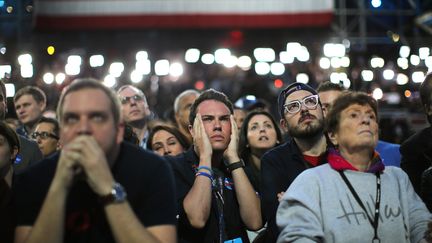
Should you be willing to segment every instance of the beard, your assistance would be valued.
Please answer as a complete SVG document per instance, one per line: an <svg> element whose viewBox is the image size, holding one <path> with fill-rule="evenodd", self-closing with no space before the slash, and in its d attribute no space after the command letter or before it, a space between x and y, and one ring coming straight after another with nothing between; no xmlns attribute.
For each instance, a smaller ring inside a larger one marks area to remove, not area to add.
<svg viewBox="0 0 432 243"><path fill-rule="evenodd" d="M323 133L324 129L324 121L319 119L314 120L316 121L310 123L305 126L302 127L301 124L298 124L293 126L288 123L288 132L291 137L296 138L304 139L307 138L311 138Z"/></svg>

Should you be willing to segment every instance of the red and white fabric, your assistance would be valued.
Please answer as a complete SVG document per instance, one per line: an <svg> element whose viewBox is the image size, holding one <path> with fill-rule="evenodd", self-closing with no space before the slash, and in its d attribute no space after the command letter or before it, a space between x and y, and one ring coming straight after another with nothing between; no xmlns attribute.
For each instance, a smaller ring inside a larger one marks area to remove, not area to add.
<svg viewBox="0 0 432 243"><path fill-rule="evenodd" d="M334 0L35 0L36 26L40 28L71 29L79 29L100 28L104 29L117 28L229 28L235 27L242 28L269 28L315 26L327 26L332 22L334 7Z"/></svg>

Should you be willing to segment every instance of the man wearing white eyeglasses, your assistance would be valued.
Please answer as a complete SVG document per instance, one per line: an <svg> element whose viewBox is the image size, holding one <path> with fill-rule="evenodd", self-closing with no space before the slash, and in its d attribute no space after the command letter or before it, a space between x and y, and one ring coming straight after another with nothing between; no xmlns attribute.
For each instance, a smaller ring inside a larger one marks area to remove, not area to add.
<svg viewBox="0 0 432 243"><path fill-rule="evenodd" d="M275 242L279 233L276 223L276 213L279 202L283 194L292 182L300 173L309 168L319 165L325 161L327 146L327 142L324 132L324 118L322 109L317 92L311 86L301 83L293 83L283 90L278 97L278 106L281 117L280 123L282 127L290 136L287 142L265 153L261 160L261 202L263 215L267 223L267 231L265 237L265 242Z"/></svg>
<svg viewBox="0 0 432 243"><path fill-rule="evenodd" d="M118 89L117 94L121 102L121 106L122 116L125 122L130 125L140 141L139 146L146 149L146 144L149 133L147 123L151 113L145 96L143 92L137 88L131 85L124 85Z"/></svg>

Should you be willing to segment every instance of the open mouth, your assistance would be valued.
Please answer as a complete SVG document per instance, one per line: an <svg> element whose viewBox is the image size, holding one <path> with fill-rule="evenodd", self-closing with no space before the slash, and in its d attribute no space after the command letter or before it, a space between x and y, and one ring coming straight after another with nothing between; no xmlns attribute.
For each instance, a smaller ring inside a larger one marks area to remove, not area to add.
<svg viewBox="0 0 432 243"><path fill-rule="evenodd" d="M260 136L258 139L258 141L267 141L270 139L266 136Z"/></svg>

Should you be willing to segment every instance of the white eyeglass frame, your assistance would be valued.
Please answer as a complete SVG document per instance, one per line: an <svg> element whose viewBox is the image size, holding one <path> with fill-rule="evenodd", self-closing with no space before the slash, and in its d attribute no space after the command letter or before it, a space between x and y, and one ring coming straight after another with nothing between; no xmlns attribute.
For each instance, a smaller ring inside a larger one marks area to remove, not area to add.
<svg viewBox="0 0 432 243"><path fill-rule="evenodd" d="M314 95L307 96L300 100L295 100L291 101L288 103L283 105L284 111L286 113L295 114L299 112L301 110L302 104L307 108L309 109L313 109L316 108L319 102L319 98L318 94ZM312 105L313 106L308 106L305 102L305 100L312 98L315 98L316 100L316 104ZM296 103L298 104L298 108L297 110L293 112L294 111L289 111L287 107L292 104L293 104Z"/></svg>

